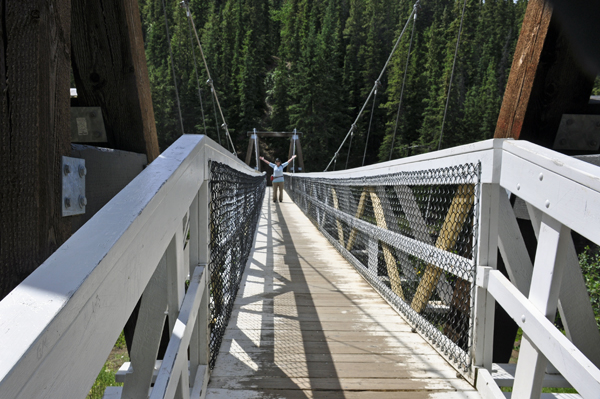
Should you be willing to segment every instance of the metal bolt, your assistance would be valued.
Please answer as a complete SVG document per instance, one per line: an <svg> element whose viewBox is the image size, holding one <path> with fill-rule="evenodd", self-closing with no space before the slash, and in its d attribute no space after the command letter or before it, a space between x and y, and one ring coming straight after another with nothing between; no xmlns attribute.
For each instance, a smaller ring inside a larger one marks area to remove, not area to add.
<svg viewBox="0 0 600 399"><path fill-rule="evenodd" d="M87 198L84 196L79 196L79 204L80 208L84 208L87 204Z"/></svg>
<svg viewBox="0 0 600 399"><path fill-rule="evenodd" d="M517 190L520 190L520 184L517 184Z"/></svg>
<svg viewBox="0 0 600 399"><path fill-rule="evenodd" d="M544 180L542 179L544 178L542 173L540 173L539 178L540 181Z"/></svg>
<svg viewBox="0 0 600 399"><path fill-rule="evenodd" d="M70 208L71 206L71 201L69 197L66 197L64 200L65 208Z"/></svg>
<svg viewBox="0 0 600 399"><path fill-rule="evenodd" d="M90 112L89 116L91 117L89 118L95 118L97 116L95 111L91 111L93 112Z"/></svg>
<svg viewBox="0 0 600 399"><path fill-rule="evenodd" d="M79 175L80 177L84 177L87 173L87 169L83 166L81 165L80 164L78 169Z"/></svg>
<svg viewBox="0 0 600 399"><path fill-rule="evenodd" d="M68 175L71 171L70 165L69 164L65 164L64 166L64 170L63 171L65 175Z"/></svg>
<svg viewBox="0 0 600 399"><path fill-rule="evenodd" d="M524 324L526 321L526 316L524 315L521 316L521 320Z"/></svg>
<svg viewBox="0 0 600 399"><path fill-rule="evenodd" d="M569 126L573 124L574 123L573 119L567 119L566 124Z"/></svg>
<svg viewBox="0 0 600 399"><path fill-rule="evenodd" d="M588 143L590 147L595 147L593 148L597 147L598 143L595 141L593 140Z"/></svg>
<svg viewBox="0 0 600 399"><path fill-rule="evenodd" d="M550 207L550 202L548 199L545 204L545 207L548 208Z"/></svg>

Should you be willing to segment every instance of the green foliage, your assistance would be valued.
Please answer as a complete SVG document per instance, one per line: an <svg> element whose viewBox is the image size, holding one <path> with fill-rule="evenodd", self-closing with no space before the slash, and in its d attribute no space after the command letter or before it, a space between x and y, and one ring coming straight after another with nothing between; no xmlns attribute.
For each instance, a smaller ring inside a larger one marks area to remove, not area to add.
<svg viewBox="0 0 600 399"><path fill-rule="evenodd" d="M121 386L124 384L115 382L115 375L123 363L129 361L124 335L122 331L113 348L106 362L99 373L95 382L87 396L86 399L102 399L106 388L110 386Z"/></svg>
<svg viewBox="0 0 600 399"><path fill-rule="evenodd" d="M190 0L190 5L206 58L238 155L243 156L248 144L246 132L253 129L282 131L296 128L304 133L301 140L307 171L323 170L343 140L374 84L413 8L414 0ZM361 166L366 149L366 164L414 154L437 149L450 81L463 0L422 0L418 8L411 54L407 64L411 22L380 83L374 105L370 102L356 123L351 149L348 141L341 150L337 168L343 167L347 156L349 167ZM492 138L527 0L468 0L442 140L442 148ZM227 146L220 116L214 111L203 63L184 10L174 2L166 2L177 86L181 103L184 132L203 133ZM163 150L181 134L162 0L140 0L147 60L160 145ZM264 139L260 150L269 156L287 157L289 142L279 139ZM406 80L397 126L396 120L405 68ZM194 54L199 67L195 71Z"/></svg>
<svg viewBox="0 0 600 399"><path fill-rule="evenodd" d="M588 245L583 253L579 254L579 262L582 269L588 292L599 330L600 328L600 254L591 250Z"/></svg>
<svg viewBox="0 0 600 399"><path fill-rule="evenodd" d="M600 76L596 78L592 92L592 95L596 95L596 96L600 95Z"/></svg>

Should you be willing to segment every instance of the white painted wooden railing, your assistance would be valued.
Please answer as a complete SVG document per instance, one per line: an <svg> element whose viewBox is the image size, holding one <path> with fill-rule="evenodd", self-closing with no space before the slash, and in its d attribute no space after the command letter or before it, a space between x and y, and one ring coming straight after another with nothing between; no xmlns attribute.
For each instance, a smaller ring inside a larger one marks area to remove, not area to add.
<svg viewBox="0 0 600 399"><path fill-rule="evenodd" d="M474 300L472 356L474 368L464 376L474 382L484 398L505 398L498 386L514 386L513 392L505 394L514 398L540 398L542 386L573 387L585 398L600 398L600 337L570 234L572 230L600 245L600 168L527 142L508 140L490 140L436 152L350 170L322 173L309 173L302 176L328 179L351 178L436 169L465 164L481 162L481 182L477 244L477 285ZM517 365L492 365L495 300L499 303L525 332ZM533 268L508 197L511 192L525 202L539 243ZM510 279L505 278L496 268L498 248L503 257ZM558 308L566 331L566 337L551 323Z"/></svg>
<svg viewBox="0 0 600 399"><path fill-rule="evenodd" d="M140 398L162 398L197 398L208 381L208 274L205 268L208 261L209 160L218 161L251 175L257 173L205 136L185 135L160 156L0 303L0 399L85 398L138 300L142 298L131 354L131 369L124 374L125 387L109 391L105 397ZM154 369L160 339L167 314L172 335L157 374ZM184 285L189 277L187 293Z"/></svg>
<svg viewBox="0 0 600 399"><path fill-rule="evenodd" d="M600 168L530 143L506 140L497 142L500 151L495 151L494 166L490 183L483 193L482 204L482 233L477 278L476 339L475 358L479 369L477 386L486 398L540 398L542 387L574 387L583 398L600 398L600 337L570 233L574 231L600 245ZM492 365L492 352L494 301L498 302L524 332L516 368L509 365ZM505 191L511 192L526 202L529 216L538 241L534 264L532 265ZM510 280L495 270L497 247L505 263ZM566 336L553 325L557 309L560 313ZM493 381L505 386L513 386L512 394L503 395Z"/></svg>

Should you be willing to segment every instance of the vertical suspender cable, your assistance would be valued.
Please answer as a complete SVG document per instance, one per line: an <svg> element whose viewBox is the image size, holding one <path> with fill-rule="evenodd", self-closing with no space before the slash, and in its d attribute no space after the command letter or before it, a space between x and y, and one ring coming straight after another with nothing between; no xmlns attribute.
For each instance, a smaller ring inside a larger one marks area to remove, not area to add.
<svg viewBox="0 0 600 399"><path fill-rule="evenodd" d="M202 97L200 85L200 80L198 72L196 54L195 56L195 51L192 34L191 24L188 17L188 29L191 46L194 64L194 70L196 78L197 84L198 95L200 103L201 109L202 118L204 130L204 134L208 136L207 131L204 112ZM186 10L186 14L190 12L189 10Z"/></svg>
<svg viewBox="0 0 600 399"><path fill-rule="evenodd" d="M351 150L351 148L353 136L354 135L352 131L350 137L349 145L346 162L345 169L348 169L348 165L349 157ZM354 127L354 124L353 127L351 129L355 128Z"/></svg>
<svg viewBox="0 0 600 399"><path fill-rule="evenodd" d="M394 127L394 131L390 151L389 159L391 161L393 152L399 119L402 104L403 96L407 74L408 68L412 47L413 40L415 29L417 15L416 8L417 5L415 3L415 10L413 22L413 27L411 35L407 57L405 65L404 73L400 96L398 109Z"/></svg>
<svg viewBox="0 0 600 399"><path fill-rule="evenodd" d="M462 30L463 23L465 11L467 0L464 0L461 16L460 24L457 39L452 69L449 84L446 102L444 112L439 141L437 150L439 151L441 148L443 134L444 128L451 91L453 78L457 57Z"/></svg>
<svg viewBox="0 0 600 399"><path fill-rule="evenodd" d="M185 134L184 129L181 109L176 77L174 61L171 44L170 39L169 27L166 9L165 2L166 1L162 0L163 9L164 13L167 39L169 48L169 51L172 69L174 85L176 96L177 103L178 107L179 117L181 129L182 134Z"/></svg>
<svg viewBox="0 0 600 399"><path fill-rule="evenodd" d="M216 123L216 129L218 137L219 145L222 145L220 133L220 127L219 129L218 119L217 115L215 102L213 93L214 89L211 84L210 91L211 89L211 101L213 106L215 125Z"/></svg>
<svg viewBox="0 0 600 399"><path fill-rule="evenodd" d="M199 38L198 33L191 13L192 12L187 12L188 18L192 25L195 35L205 67L207 73L208 79L208 83L211 87L212 94L219 110L220 115L223 122L222 126L225 130L227 138L229 138L229 142L232 148L232 152L237 155L234 144L230 135L226 121L224 117L222 109L220 105L216 89L214 87L213 81L211 77L210 73ZM182 3L186 8L189 11L189 6L185 0L183 0Z"/></svg>
<svg viewBox="0 0 600 399"><path fill-rule="evenodd" d="M365 148L363 156L362 166L364 166L365 162L368 145L368 142L373 118L374 110L376 102L377 92L377 87L374 92L373 102L372 107L367 135L365 143ZM375 85L376 87L380 84L378 80Z"/></svg>
<svg viewBox="0 0 600 399"><path fill-rule="evenodd" d="M296 153L296 141L294 138L293 143L293 155L297 154ZM292 161L292 166L293 170L292 173L295 173L295 157Z"/></svg>

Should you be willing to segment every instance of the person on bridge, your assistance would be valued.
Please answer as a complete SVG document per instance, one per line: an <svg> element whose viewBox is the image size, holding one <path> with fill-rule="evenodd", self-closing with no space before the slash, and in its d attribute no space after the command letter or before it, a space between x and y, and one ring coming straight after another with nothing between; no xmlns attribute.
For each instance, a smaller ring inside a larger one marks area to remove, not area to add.
<svg viewBox="0 0 600 399"><path fill-rule="evenodd" d="M272 182L273 198L273 202L277 202L277 190L279 190L279 202L283 202L283 193L284 181L283 170L297 155L293 155L289 160L282 164L280 159L278 158L275 159L275 163L271 163L263 157L260 157L261 160L266 163L273 168Z"/></svg>

